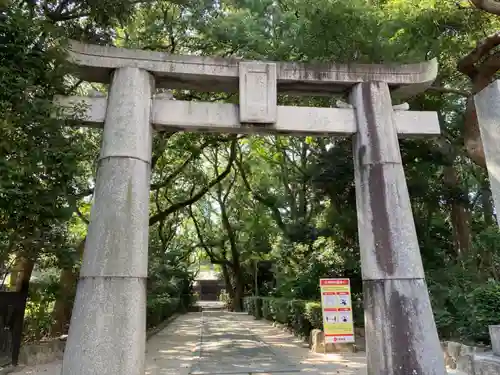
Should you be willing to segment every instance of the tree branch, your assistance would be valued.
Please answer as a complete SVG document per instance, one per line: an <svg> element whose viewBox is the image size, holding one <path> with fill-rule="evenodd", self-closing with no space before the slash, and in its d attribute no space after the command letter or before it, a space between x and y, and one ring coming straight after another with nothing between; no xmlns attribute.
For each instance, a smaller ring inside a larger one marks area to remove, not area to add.
<svg viewBox="0 0 500 375"><path fill-rule="evenodd" d="M278 226L283 232L286 236L288 233L287 227L283 221L281 214L278 208L271 202L266 198L252 190L242 163L241 160L237 160L236 163L240 172L243 182L247 190L251 193L253 198L270 209L272 216L274 220Z"/></svg>
<svg viewBox="0 0 500 375"><path fill-rule="evenodd" d="M85 224L89 225L89 221L83 214L79 209L80 208L76 207L76 212L79 217Z"/></svg>
<svg viewBox="0 0 500 375"><path fill-rule="evenodd" d="M79 79L76 83L67 89L65 95L71 95L78 87L79 86L84 82L82 79Z"/></svg>
<svg viewBox="0 0 500 375"><path fill-rule="evenodd" d="M467 91L457 89L442 87L441 87L432 86L427 89L427 91L445 94L454 94L465 97L470 97L471 93Z"/></svg>
<svg viewBox="0 0 500 375"><path fill-rule="evenodd" d="M153 171L158 161L163 154L167 145L168 141L176 132L172 132L164 132L160 133L161 138L160 143L160 149L157 153L152 156L151 165L151 170Z"/></svg>
<svg viewBox="0 0 500 375"><path fill-rule="evenodd" d="M164 187L170 184L172 180L182 172L186 168L189 163L199 156L206 147L213 143L212 141L206 141L196 150L174 171L163 181L160 183L151 185L151 190L156 190Z"/></svg>
<svg viewBox="0 0 500 375"><path fill-rule="evenodd" d="M149 225L153 225L169 215L174 212L181 209L194 203L200 199L214 186L226 178L230 173L234 162L236 158L236 152L237 138L233 137L231 148L230 157L227 164L226 169L206 186L198 191L195 195L184 201L180 202L174 204L164 211L158 213L152 216L149 221Z"/></svg>
<svg viewBox="0 0 500 375"><path fill-rule="evenodd" d="M500 15L500 1L496 0L469 0L475 7L482 10L495 15Z"/></svg>
<svg viewBox="0 0 500 375"><path fill-rule="evenodd" d="M189 214L194 224L196 233L201 245L209 257L212 264L226 264L231 265L231 262L226 259L216 259L218 258L208 245L204 240L202 235L201 230L192 210L192 206L189 206L188 211L189 209Z"/></svg>
<svg viewBox="0 0 500 375"><path fill-rule="evenodd" d="M478 43L475 49L458 61L457 70L473 79L477 75L478 71L476 64L480 62L484 57L490 53L492 49L499 45L500 45L500 32L497 32L478 42ZM500 2L499 5L500 8Z"/></svg>

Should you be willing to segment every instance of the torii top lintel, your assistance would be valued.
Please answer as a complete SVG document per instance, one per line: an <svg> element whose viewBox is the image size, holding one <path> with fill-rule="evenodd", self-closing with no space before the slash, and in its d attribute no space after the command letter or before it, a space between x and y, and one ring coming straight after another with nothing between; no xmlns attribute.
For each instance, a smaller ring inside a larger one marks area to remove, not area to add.
<svg viewBox="0 0 500 375"><path fill-rule="evenodd" d="M215 92L238 92L239 76L239 59L232 58L228 59L202 56L174 55L168 53L120 48L88 44L72 41L69 48L68 60L77 66L76 74L82 79L91 82L109 83L111 70L123 67L135 67L147 70L154 75L157 88L188 89ZM424 62L406 65L356 64L309 64L290 62L276 62L277 93L300 95L329 95L345 92L356 83L370 81L385 81L391 89L392 95L402 99L413 96L426 90L436 78L438 69L437 59Z"/></svg>

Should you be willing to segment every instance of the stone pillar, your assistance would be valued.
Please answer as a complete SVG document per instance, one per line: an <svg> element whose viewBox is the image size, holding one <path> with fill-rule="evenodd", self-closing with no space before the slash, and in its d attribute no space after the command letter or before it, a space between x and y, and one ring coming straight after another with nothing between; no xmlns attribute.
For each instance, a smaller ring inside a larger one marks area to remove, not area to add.
<svg viewBox="0 0 500 375"><path fill-rule="evenodd" d="M431 307L424 274L400 152L389 89L385 82L364 82L356 85L351 94L351 102L355 108L358 129L354 144L354 161L359 241L363 282L368 375L446 375L444 360Z"/></svg>
<svg viewBox="0 0 500 375"><path fill-rule="evenodd" d="M480 92L475 95L474 99L481 136L485 154L487 167L497 220L498 225L500 226L500 80L496 80Z"/></svg>
<svg viewBox="0 0 500 375"><path fill-rule="evenodd" d="M149 188L152 139L152 128L150 123L151 97L154 84L151 76L147 71L129 67L116 70L113 75L109 96L92 210L81 270L62 367L62 375L143 375L145 366L146 318L146 287L148 251Z"/></svg>
<svg viewBox="0 0 500 375"><path fill-rule="evenodd" d="M489 333L491 341L492 350L495 356L500 356L500 325L490 325L489 328Z"/></svg>

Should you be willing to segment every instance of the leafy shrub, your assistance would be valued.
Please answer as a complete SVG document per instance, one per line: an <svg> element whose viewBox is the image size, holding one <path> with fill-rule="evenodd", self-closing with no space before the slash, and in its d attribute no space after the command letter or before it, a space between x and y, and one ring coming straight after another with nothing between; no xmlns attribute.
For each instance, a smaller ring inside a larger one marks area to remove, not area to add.
<svg viewBox="0 0 500 375"><path fill-rule="evenodd" d="M500 323L500 282L491 281L485 285L477 288L473 290L470 296L470 305L466 306L467 310L469 310L470 324L464 328L463 333L468 339L474 342L482 342L486 344L490 344L490 340L488 328L489 325L495 325ZM471 311L474 315L470 315Z"/></svg>
<svg viewBox="0 0 500 375"><path fill-rule="evenodd" d="M353 292L352 297L352 308L354 325L357 327L364 327L364 310L363 299L362 294L354 294Z"/></svg>
<svg viewBox="0 0 500 375"><path fill-rule="evenodd" d="M232 300L230 297L229 293L228 293L224 290L222 290L219 295L218 298L219 301L224 303L224 306L227 310L232 311Z"/></svg>
<svg viewBox="0 0 500 375"><path fill-rule="evenodd" d="M248 313L250 315L254 315L254 298L252 297L245 297L243 300L243 307L244 311Z"/></svg>
<svg viewBox="0 0 500 375"><path fill-rule="evenodd" d="M260 298L255 298L254 301L254 315L256 319L260 319L263 317L262 306L262 299Z"/></svg>
<svg viewBox="0 0 500 375"><path fill-rule="evenodd" d="M312 324L305 314L307 302L300 300L291 300L288 304L290 310L289 319L289 323L294 332L298 335L302 337L308 337L310 332L312 328Z"/></svg>
<svg viewBox="0 0 500 375"><path fill-rule="evenodd" d="M23 340L28 342L41 340L50 336L50 329L54 322L54 318L52 312L54 306L58 284L58 280L51 277L31 283L27 300L24 321L23 336Z"/></svg>
<svg viewBox="0 0 500 375"><path fill-rule="evenodd" d="M454 292L459 303L453 306L448 305L448 310L438 308L435 314L438 328L446 326L449 336L466 343L479 343L490 344L488 325L500 324L500 282L491 281L486 284L476 288L467 294L462 293L460 299L458 290ZM283 298L261 297L246 297L245 302L245 311L257 318L261 317L284 324L291 328L297 336L307 337L313 328L323 329L323 323L321 303L316 301L292 300ZM361 298L353 298L353 311L355 326L363 326L363 311Z"/></svg>
<svg viewBox="0 0 500 375"><path fill-rule="evenodd" d="M290 311L289 306L289 301L285 299L271 298L269 301L270 308L272 312L273 319L279 323L284 324L288 324L289 320L289 315Z"/></svg>
<svg viewBox="0 0 500 375"><path fill-rule="evenodd" d="M311 324L312 327L318 329L322 329L323 327L323 321L322 314L321 303L317 302L307 302L305 306L305 315L308 320Z"/></svg>
<svg viewBox="0 0 500 375"><path fill-rule="evenodd" d="M270 302L272 298L261 298L262 304L262 317L265 319L273 321L275 320L271 306Z"/></svg>
<svg viewBox="0 0 500 375"><path fill-rule="evenodd" d="M301 337L307 337L312 328L317 328L322 329L322 312L320 302L315 302L300 300L292 300L281 298L259 297L247 297L244 301L245 311L257 318L263 317L268 320L275 321L286 325L292 329L295 334Z"/></svg>
<svg viewBox="0 0 500 375"><path fill-rule="evenodd" d="M245 297L243 302L244 306L244 311L248 313L249 315L253 315L256 319L261 319L263 316L263 312L262 308L263 304L263 298L261 297L257 297L251 296L249 297Z"/></svg>
<svg viewBox="0 0 500 375"><path fill-rule="evenodd" d="M171 316L178 311L181 305L181 300L178 298L172 298L167 295L161 295L148 298L147 305L147 327L150 328L155 326L159 324Z"/></svg>
<svg viewBox="0 0 500 375"><path fill-rule="evenodd" d="M487 281L483 280L484 275L477 273L476 268L477 259L474 258L463 266L459 264L449 268L446 273L432 275L429 279L429 289L434 315L440 338L444 340L458 341L470 345L474 345L479 343L488 344L490 340L487 325L500 324L500 282L491 280Z"/></svg>

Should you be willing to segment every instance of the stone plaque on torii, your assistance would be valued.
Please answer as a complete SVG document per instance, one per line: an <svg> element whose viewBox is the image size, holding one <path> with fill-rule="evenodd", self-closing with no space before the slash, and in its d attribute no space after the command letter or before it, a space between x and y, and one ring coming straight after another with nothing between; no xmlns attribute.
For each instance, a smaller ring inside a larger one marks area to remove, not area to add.
<svg viewBox="0 0 500 375"><path fill-rule="evenodd" d="M83 118L88 126L103 127L103 136L91 217L63 364L62 375L144 375L145 358L146 280L147 275L149 186L153 130L179 130L208 132L305 135L354 135L354 162L358 225L365 310L368 375L442 375L446 374L443 356L431 308L398 142L398 136L434 136L440 133L437 113L406 111L392 105L391 95L406 98L424 91L438 75L436 60L414 65L377 65L341 64L313 65L285 62L262 62L171 54L74 43L70 46L69 59L77 68L78 78L91 82L111 83L108 97L59 97L57 103L69 107L81 102L88 104ZM177 101L153 96L155 88L239 92L239 105ZM277 93L330 96L341 93L350 93L350 104L339 108L290 107L277 105Z"/></svg>

